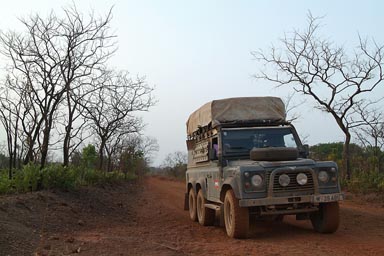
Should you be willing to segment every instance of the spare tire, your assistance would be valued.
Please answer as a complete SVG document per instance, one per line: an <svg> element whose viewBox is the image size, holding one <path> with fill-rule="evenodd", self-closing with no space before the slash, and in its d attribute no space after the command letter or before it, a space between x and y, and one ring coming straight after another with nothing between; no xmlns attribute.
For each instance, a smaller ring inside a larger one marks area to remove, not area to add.
<svg viewBox="0 0 384 256"><path fill-rule="evenodd" d="M250 156L251 160L260 161L285 161L296 160L298 157L299 153L297 148L287 147L269 147L265 148L253 148L250 152Z"/></svg>

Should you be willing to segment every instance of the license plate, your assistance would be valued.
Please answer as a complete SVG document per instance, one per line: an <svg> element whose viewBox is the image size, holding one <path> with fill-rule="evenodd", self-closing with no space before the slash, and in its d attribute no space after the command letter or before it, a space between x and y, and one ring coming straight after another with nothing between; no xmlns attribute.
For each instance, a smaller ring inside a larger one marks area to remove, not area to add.
<svg viewBox="0 0 384 256"><path fill-rule="evenodd" d="M344 199L343 194L330 194L328 195L318 195L314 196L314 202L319 203L328 202L339 201Z"/></svg>

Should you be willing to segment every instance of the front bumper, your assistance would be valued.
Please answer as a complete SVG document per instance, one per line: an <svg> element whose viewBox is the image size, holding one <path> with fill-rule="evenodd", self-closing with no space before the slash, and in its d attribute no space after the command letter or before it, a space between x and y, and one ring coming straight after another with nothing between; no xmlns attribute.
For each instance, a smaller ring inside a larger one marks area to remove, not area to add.
<svg viewBox="0 0 384 256"><path fill-rule="evenodd" d="M292 204L309 203L316 204L330 202L334 202L344 200L345 197L343 193L335 193L331 194L324 194L308 195L289 197L270 197L259 199L243 199L239 200L239 207L265 206L282 205Z"/></svg>

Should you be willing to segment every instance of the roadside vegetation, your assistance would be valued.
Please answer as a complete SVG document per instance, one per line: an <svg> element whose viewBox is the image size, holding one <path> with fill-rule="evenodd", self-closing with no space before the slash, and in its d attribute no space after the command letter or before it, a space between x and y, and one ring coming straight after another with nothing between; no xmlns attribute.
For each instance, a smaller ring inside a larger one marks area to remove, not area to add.
<svg viewBox="0 0 384 256"><path fill-rule="evenodd" d="M0 27L0 53L4 72L0 78L0 124L6 139L0 150L0 193L16 193L54 188L73 189L80 186L111 182L143 175L150 161L151 155L158 148L156 139L142 136L145 125L139 114L148 110L157 103L152 94L154 88L147 83L144 76L131 76L127 70L111 68L109 61L118 49L115 31L111 26L112 8L103 15L98 16L93 12L86 14L80 13L74 4L62 8L61 12L52 11L47 17L37 13L24 17L20 17L21 29L16 31Z"/></svg>
<svg viewBox="0 0 384 256"><path fill-rule="evenodd" d="M113 171L98 170L96 167L99 162L98 155L93 145L87 145L82 151L77 153L75 158L73 158L69 166L65 166L61 163L50 163L41 169L39 165L31 163L23 166L19 169L12 169L12 179L9 178L9 174L7 169L0 170L0 194L6 194L23 193L41 190L50 189L75 190L83 186L112 184L117 182L135 179L147 173L149 169L141 153L136 152L134 155L121 155L119 159L114 159ZM3 160L7 158L3 156Z"/></svg>
<svg viewBox="0 0 384 256"><path fill-rule="evenodd" d="M187 168L187 155L185 152L179 151L174 151L176 152L169 153L165 158L163 162L160 167L151 169L150 172L151 175L157 175L170 177L179 180L185 180L185 175Z"/></svg>
<svg viewBox="0 0 384 256"><path fill-rule="evenodd" d="M352 175L350 179L345 178L341 179L343 189L355 193L379 193L384 192L384 153L378 148L360 146L352 143L350 146L351 158ZM331 161L335 161L339 167L342 166L343 156L343 145L343 142L333 143L320 144L310 147L311 158L318 160Z"/></svg>

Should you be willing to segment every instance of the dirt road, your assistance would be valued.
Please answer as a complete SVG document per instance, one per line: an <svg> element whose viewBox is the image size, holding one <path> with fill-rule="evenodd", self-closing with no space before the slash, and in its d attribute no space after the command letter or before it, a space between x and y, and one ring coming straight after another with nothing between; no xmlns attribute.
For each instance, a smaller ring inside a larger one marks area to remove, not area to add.
<svg viewBox="0 0 384 256"><path fill-rule="evenodd" d="M222 227L203 227L189 220L188 212L183 210L184 183L178 181L149 177L139 184L128 184L106 188L69 193L44 193L29 195L26 199L22 197L10 197L0 198L0 228L4 231L0 236L0 255L69 255L244 255L384 255L384 206L379 204L369 204L351 200L341 203L341 226L335 234L327 235L315 233L312 229L309 221L298 222L291 218L285 218L283 222L255 223L248 239L242 240L229 239ZM27 235L30 230L33 235ZM44 214L39 212L41 207ZM17 218L14 213L22 217Z"/></svg>

